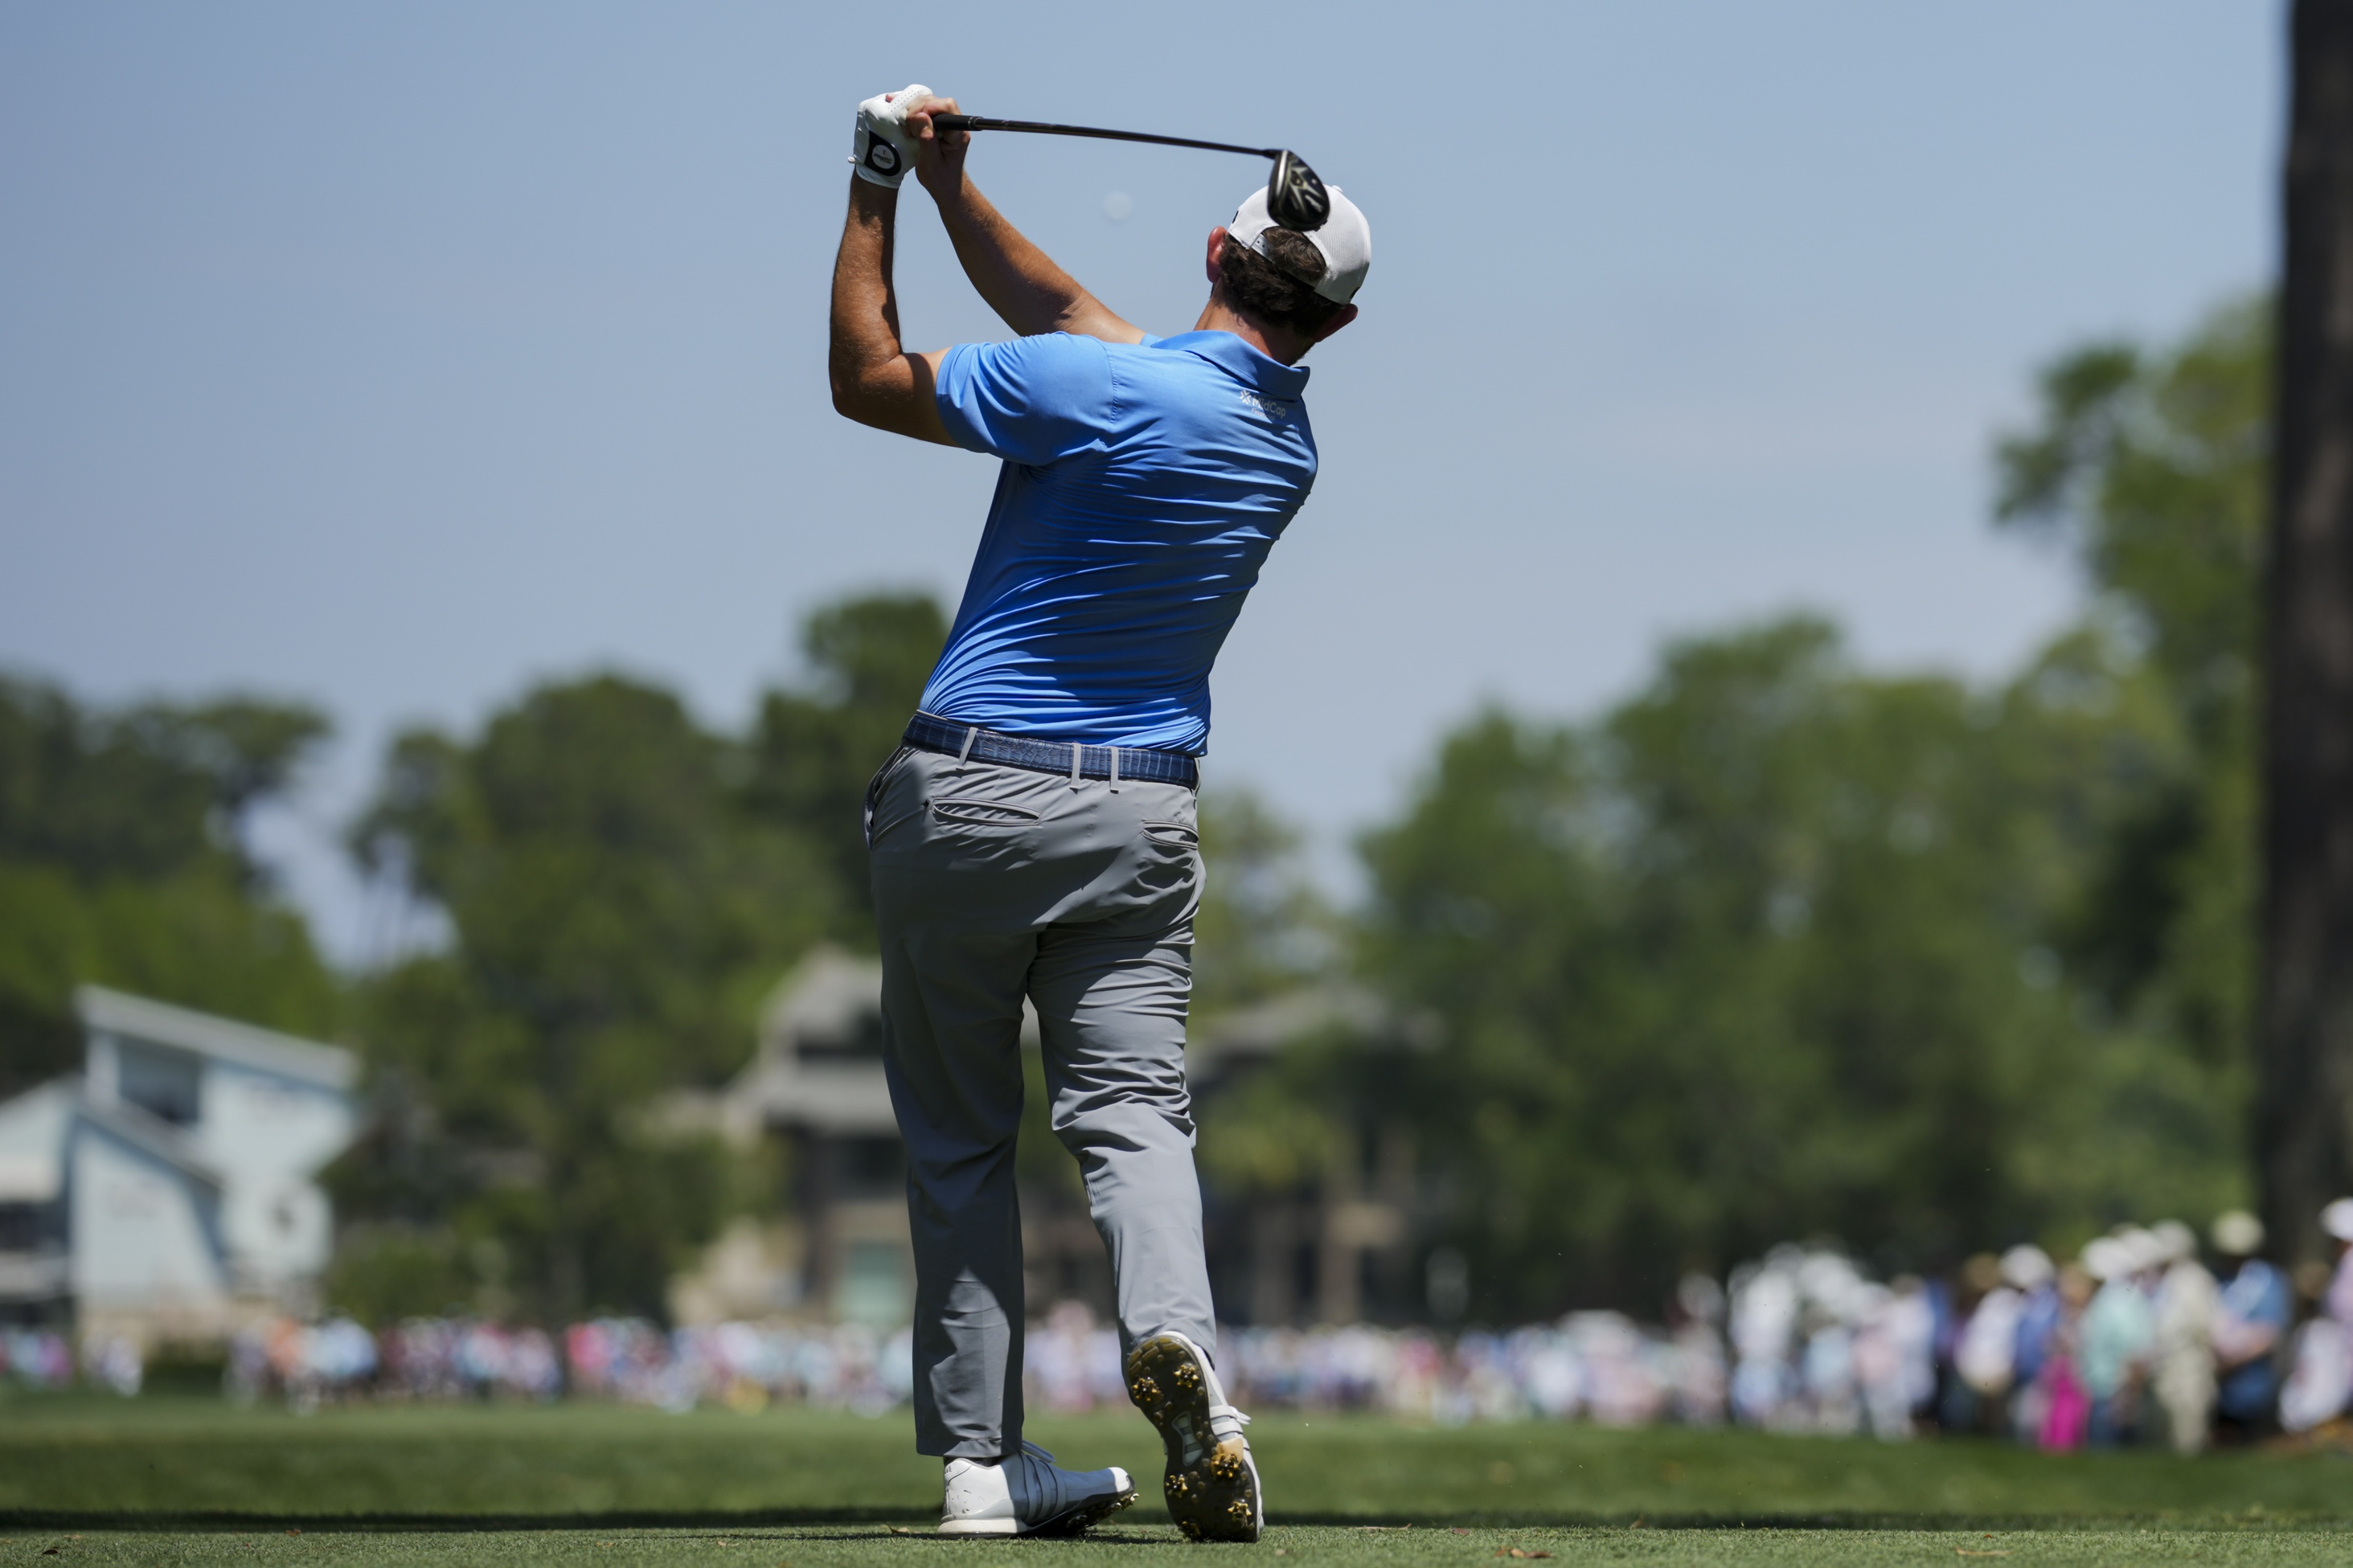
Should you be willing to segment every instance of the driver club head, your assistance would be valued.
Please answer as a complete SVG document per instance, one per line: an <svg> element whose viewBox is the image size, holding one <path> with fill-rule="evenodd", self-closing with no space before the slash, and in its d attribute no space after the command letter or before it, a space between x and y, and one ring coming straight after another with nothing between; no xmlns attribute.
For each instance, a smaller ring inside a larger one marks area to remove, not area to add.
<svg viewBox="0 0 2353 1568"><path fill-rule="evenodd" d="M1268 216L1281 227L1309 233L1322 226L1331 216L1331 200L1324 184L1314 170L1293 153L1284 149L1276 155L1268 187Z"/></svg>

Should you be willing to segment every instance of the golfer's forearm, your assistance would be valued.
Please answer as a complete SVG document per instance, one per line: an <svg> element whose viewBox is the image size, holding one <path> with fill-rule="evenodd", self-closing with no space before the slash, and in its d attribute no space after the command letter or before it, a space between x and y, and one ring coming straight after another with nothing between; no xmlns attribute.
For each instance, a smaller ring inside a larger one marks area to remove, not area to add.
<svg viewBox="0 0 2353 1568"><path fill-rule="evenodd" d="M853 178L848 214L833 279L830 316L829 377L837 406L863 385L876 369L903 353L892 277L894 247L897 191Z"/></svg>
<svg viewBox="0 0 2353 1568"><path fill-rule="evenodd" d="M944 224L960 261L975 289L1008 326L1022 335L1066 331L1124 342L1135 341L1142 334L1113 313L1006 219L967 179L955 194L938 203Z"/></svg>
<svg viewBox="0 0 2353 1568"><path fill-rule="evenodd" d="M903 351L892 275L897 191L853 178L847 222L838 256L831 296L828 376L834 407L845 416L878 428L942 443L948 440L932 399L935 365Z"/></svg>

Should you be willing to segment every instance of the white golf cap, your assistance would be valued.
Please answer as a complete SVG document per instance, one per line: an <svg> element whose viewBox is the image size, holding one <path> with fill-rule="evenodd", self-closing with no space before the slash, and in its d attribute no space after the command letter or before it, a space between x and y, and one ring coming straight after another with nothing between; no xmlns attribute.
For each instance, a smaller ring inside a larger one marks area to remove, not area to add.
<svg viewBox="0 0 2353 1568"><path fill-rule="evenodd" d="M1303 235L1324 258L1324 274L1314 285L1317 295L1338 303L1348 303L1363 284L1370 265L1370 228L1361 210L1335 185L1325 186L1332 212L1321 227ZM1244 200L1227 226L1229 237L1263 258L1267 253L1262 236L1274 225L1269 214L1268 190L1262 186Z"/></svg>
<svg viewBox="0 0 2353 1568"><path fill-rule="evenodd" d="M2094 1279L2105 1282L2120 1279L2132 1272L2132 1250L2127 1243L2116 1237L2099 1237L2085 1245L2080 1258L2081 1264Z"/></svg>
<svg viewBox="0 0 2353 1568"><path fill-rule="evenodd" d="M2166 1261L2163 1244L2150 1229L2135 1226L2118 1227L2111 1236L2119 1245L2123 1270L2126 1273L2137 1273L2158 1266Z"/></svg>
<svg viewBox="0 0 2353 1568"><path fill-rule="evenodd" d="M2262 1247L2265 1234L2263 1226L2254 1215L2242 1210L2232 1210L2221 1215L2212 1223L2211 1238L2218 1252L2230 1257L2245 1257L2253 1255Z"/></svg>
<svg viewBox="0 0 2353 1568"><path fill-rule="evenodd" d="M2330 1237L2341 1241L2353 1242L2353 1198L2339 1198L2327 1205L2321 1213L2320 1221L2322 1227Z"/></svg>
<svg viewBox="0 0 2353 1568"><path fill-rule="evenodd" d="M2030 1243L2021 1243L2010 1247L2000 1258L2000 1273L2005 1283L2020 1290L2033 1290L2049 1282L2055 1271L2052 1259L2042 1248Z"/></svg>

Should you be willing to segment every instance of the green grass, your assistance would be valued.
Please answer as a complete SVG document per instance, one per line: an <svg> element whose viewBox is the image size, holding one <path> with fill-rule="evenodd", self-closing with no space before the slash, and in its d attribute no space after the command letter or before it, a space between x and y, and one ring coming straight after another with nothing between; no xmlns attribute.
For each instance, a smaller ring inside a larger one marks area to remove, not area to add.
<svg viewBox="0 0 2353 1568"><path fill-rule="evenodd" d="M1124 1463L1145 1481L1144 1500L1086 1542L954 1543L929 1535L938 1468L913 1454L904 1415L871 1420L798 1410L672 1416L617 1408L360 1408L301 1417L196 1400L19 1399L0 1405L0 1563L347 1562L824 1564L1042 1554L1060 1563L1133 1561L1135 1547L1180 1544L1156 1501L1157 1446L1142 1420L1127 1415L1039 1419L1030 1435L1075 1464ZM2143 1452L2049 1458L1985 1442L1884 1444L1662 1429L1629 1433L1548 1425L1419 1430L1373 1419L1267 1415L1252 1428L1277 1528L1256 1552L1304 1562L1487 1564L1514 1546L1566 1562L1971 1562L1963 1552L2009 1553L1989 1563L2310 1563L2353 1561L2352 1463L2338 1456L2232 1454L2190 1460Z"/></svg>
<svg viewBox="0 0 2353 1568"><path fill-rule="evenodd" d="M1342 1526L1272 1527L1258 1546L1187 1547L1171 1530L1113 1526L1079 1542L974 1542L890 1533L884 1526L797 1526L716 1531L304 1533L17 1533L0 1536L0 1563L124 1564L477 1564L514 1565L594 1563L598 1568L661 1568L688 1563L763 1568L833 1568L837 1565L979 1568L1049 1563L1055 1568L1231 1561L1240 1552L1261 1562L1371 1568L1523 1568L1494 1560L1509 1548L1550 1555L1561 1568L1575 1564L1944 1564L1947 1568L2165 1563L2295 1565L2344 1563L2350 1543L2343 1536L2317 1531L2106 1529L2052 1531L1848 1531L1627 1528L1414 1530L1376 1533Z"/></svg>

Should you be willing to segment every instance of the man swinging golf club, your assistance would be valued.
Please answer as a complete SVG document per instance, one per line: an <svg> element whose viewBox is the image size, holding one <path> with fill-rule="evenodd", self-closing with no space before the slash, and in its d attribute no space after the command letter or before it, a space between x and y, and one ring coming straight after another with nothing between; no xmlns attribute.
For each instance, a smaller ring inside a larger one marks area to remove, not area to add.
<svg viewBox="0 0 2353 1568"><path fill-rule="evenodd" d="M1311 235L1271 226L1263 189L1208 237L1208 302L1190 332L1157 340L1116 316L1013 228L965 178L969 131L936 132L930 114L957 108L918 85L860 106L848 216L832 286L830 375L835 407L860 424L1001 458L998 484L957 617L902 744L869 785L865 823L884 973L885 1068L906 1150L915 1261L914 1403L919 1451L944 1458L944 1533L1008 1534L1082 1529L1134 1499L1125 1470L1066 1471L1022 1438L1021 1346L1025 1313L1014 1157L1023 1090L1019 1045L1025 997L1037 1011L1054 1132L1081 1163L1094 1221L1109 1249L1130 1395L1163 1435L1170 1513L1194 1540L1256 1541L1264 1508L1240 1414L1219 1380L1183 1053L1200 865L1196 836L1197 765L1209 731L1209 670L1269 549L1305 500L1317 468L1299 359L1353 319L1370 250L1364 216L1335 188L1328 218ZM903 351L891 278L897 187L910 170L932 194L967 278L1018 338L927 353Z"/></svg>

